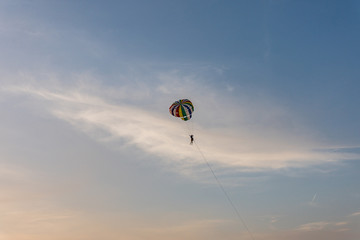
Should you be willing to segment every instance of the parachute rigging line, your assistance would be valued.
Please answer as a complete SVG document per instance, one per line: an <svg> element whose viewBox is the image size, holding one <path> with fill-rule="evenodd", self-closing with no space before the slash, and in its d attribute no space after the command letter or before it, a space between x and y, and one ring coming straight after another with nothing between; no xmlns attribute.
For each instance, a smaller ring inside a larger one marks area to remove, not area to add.
<svg viewBox="0 0 360 240"><path fill-rule="evenodd" d="M252 240L255 240L252 233L245 222L239 211L231 199L227 192L218 178L215 173L213 169L209 163L205 156L198 145L197 145L196 141L194 141L195 145L196 146L204 161L208 167L215 179L219 187L222 191L226 197L228 201L234 210L237 216L250 236Z"/></svg>

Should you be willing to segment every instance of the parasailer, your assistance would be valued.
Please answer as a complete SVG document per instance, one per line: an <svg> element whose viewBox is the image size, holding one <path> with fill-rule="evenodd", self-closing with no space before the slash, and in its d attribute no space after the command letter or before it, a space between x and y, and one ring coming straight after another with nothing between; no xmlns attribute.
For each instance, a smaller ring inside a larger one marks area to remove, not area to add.
<svg viewBox="0 0 360 240"><path fill-rule="evenodd" d="M182 119L183 121L187 121L191 119L192 118L192 114L194 110L194 107L191 101L187 99L181 99L179 100L174 102L169 108L169 113L175 117ZM186 126L188 127L190 139L190 144L192 145L194 141L194 137L191 128L187 122Z"/></svg>

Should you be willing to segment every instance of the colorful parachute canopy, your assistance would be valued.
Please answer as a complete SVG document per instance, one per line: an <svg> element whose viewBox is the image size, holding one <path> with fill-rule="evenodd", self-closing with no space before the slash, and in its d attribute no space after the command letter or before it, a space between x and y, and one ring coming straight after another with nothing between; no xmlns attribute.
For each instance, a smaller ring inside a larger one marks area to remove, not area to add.
<svg viewBox="0 0 360 240"><path fill-rule="evenodd" d="M176 101L170 106L169 110L170 114L176 117L178 117L185 121L190 120L192 116L192 112L194 111L194 107L191 101L187 99L182 99L178 101Z"/></svg>

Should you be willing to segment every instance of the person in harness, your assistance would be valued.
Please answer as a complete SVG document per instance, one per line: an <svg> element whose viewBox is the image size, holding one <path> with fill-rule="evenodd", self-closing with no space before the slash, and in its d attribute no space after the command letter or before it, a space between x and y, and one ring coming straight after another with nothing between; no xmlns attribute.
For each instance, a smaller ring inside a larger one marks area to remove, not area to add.
<svg viewBox="0 0 360 240"><path fill-rule="evenodd" d="M192 145L194 141L194 136L192 135L190 135L191 142L189 143Z"/></svg>

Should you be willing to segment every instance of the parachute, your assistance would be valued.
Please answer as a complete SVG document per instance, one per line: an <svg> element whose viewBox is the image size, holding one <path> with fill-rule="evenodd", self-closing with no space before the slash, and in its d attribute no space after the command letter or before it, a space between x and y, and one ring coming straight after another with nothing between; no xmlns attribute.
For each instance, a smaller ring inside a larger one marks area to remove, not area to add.
<svg viewBox="0 0 360 240"><path fill-rule="evenodd" d="M176 117L178 117L185 121L187 121L191 119L193 111L194 111L194 107L191 101L187 99L180 99L179 101L175 101L169 108L169 110L170 114Z"/></svg>

